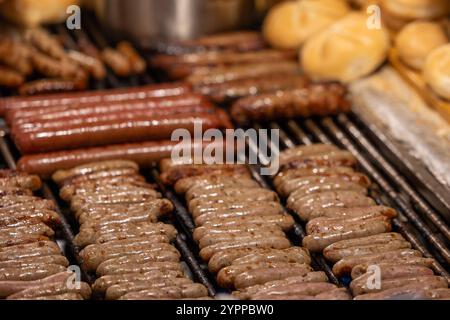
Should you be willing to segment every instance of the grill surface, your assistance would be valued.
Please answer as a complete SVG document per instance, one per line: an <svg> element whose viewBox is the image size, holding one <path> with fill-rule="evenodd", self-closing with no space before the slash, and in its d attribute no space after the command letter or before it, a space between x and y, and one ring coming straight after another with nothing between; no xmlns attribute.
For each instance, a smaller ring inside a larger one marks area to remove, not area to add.
<svg viewBox="0 0 450 320"><path fill-rule="evenodd" d="M379 127L374 120L362 114L353 113L332 118L301 120L291 120L282 124L276 122L254 125L255 129L264 128L279 129L282 148L291 148L300 144L311 144L316 142L334 143L352 152L359 161L361 169L376 183L372 194L378 202L392 206L398 210L400 216L393 220L393 226L425 256L435 258L434 270L450 282L450 227L450 190L439 182L420 161L407 154L405 148ZM192 238L194 224L183 202L173 191L164 187L159 180L159 171L153 168L147 177L158 184L165 197L172 201L175 207L175 225L180 232L175 243L196 280L205 285L212 297L220 291L213 276L207 271L207 267L198 256L198 249ZM89 41L99 48L106 47L110 42L90 15L85 15L85 29L72 32L61 26L51 27L52 31L59 34L68 48L77 49L77 43L80 39ZM74 225L70 223L70 218L61 208L62 203L51 185L44 183L42 193L43 197L56 200L58 211L63 221L61 235L68 247L68 255L73 263L81 265L78 254L79 250L74 244ZM153 72L125 79L118 78L109 70L105 80L90 83L92 89L112 88L141 85L154 82L155 77L160 78ZM4 160L3 165L14 169L18 153L7 137L8 128L3 128L0 132L0 151ZM325 271L331 282L344 287L349 279L338 279L332 274L330 266L321 254L313 254L312 268ZM305 237L304 225L297 220L291 239L297 245ZM252 166L251 170L255 179L265 188L272 188L271 182L259 175L256 167ZM82 269L84 279L92 284L93 277Z"/></svg>

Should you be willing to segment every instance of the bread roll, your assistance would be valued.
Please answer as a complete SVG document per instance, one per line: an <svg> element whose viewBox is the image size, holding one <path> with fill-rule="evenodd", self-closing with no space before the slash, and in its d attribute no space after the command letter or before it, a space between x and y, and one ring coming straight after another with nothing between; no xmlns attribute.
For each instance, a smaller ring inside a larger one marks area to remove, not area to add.
<svg viewBox="0 0 450 320"><path fill-rule="evenodd" d="M52 23L58 23L64 21L68 16L66 11L69 6L75 4L79 4L79 0L6 0L0 5L1 14L13 22L29 27L34 27L41 24Z"/></svg>
<svg viewBox="0 0 450 320"><path fill-rule="evenodd" d="M399 30L410 22L419 19L430 19L430 20L446 16L450 11L450 0L380 0L380 5L382 9L382 18L388 27L394 30Z"/></svg>
<svg viewBox="0 0 450 320"><path fill-rule="evenodd" d="M301 63L305 72L314 79L319 80L335 80L344 82L348 82L369 74L381 65L386 58L390 46L389 33L385 28L377 29L369 29L366 24L367 22L367 16L362 13L351 13L328 28L319 34L313 37L306 42L301 53Z"/></svg>
<svg viewBox="0 0 450 320"><path fill-rule="evenodd" d="M443 98L450 101L450 44L446 44L433 50L428 56L426 60L423 72L423 77L425 81L434 92Z"/></svg>
<svg viewBox="0 0 450 320"><path fill-rule="evenodd" d="M447 35L440 24L432 22L423 22L419 21L417 22L413 22L405 26L398 34L396 40L396 47L401 60L410 67L418 70L422 70L427 56L432 50L445 44L448 42Z"/></svg>
<svg viewBox="0 0 450 320"><path fill-rule="evenodd" d="M304 43L306 39L327 27L348 13L350 9L344 0L302 0L300 1L289 1L280 3L271 9L266 18L263 25L263 34L267 42L274 47L285 49L297 49Z"/></svg>

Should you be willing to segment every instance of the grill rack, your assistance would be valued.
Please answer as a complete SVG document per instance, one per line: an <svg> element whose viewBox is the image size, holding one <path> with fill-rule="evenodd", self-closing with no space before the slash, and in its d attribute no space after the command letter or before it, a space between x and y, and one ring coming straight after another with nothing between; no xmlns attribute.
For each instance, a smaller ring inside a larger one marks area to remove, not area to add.
<svg viewBox="0 0 450 320"><path fill-rule="evenodd" d="M375 197L378 202L387 204L397 209L399 217L393 220L394 227L405 236L408 241L425 256L437 259L432 268L435 272L444 277L450 282L448 253L450 253L444 237L436 230L431 228L425 218L428 216L419 216L405 198L406 191L399 187L399 193L386 178L389 174L376 168L366 147L372 145L360 130L345 114L334 118L326 117L322 119L290 120L284 127L276 122L269 123L269 127L280 130L280 139L285 148L291 148L298 144L310 144L314 142L329 143L334 142L348 150L357 158L361 167L377 185L381 192ZM360 134L359 138L365 143L358 147L357 140L346 132L338 123L342 123L346 126L354 126ZM388 163L382 154L378 152L375 161ZM255 125L255 129L261 128L261 125ZM395 170L392 166L390 169Z"/></svg>
<svg viewBox="0 0 450 320"><path fill-rule="evenodd" d="M300 144L310 144L314 142L337 143L352 152L358 159L363 169L381 189L375 196L377 201L395 207L399 212L399 217L393 221L394 227L403 234L408 241L425 256L434 258L438 261L433 267L436 272L444 277L450 282L449 270L450 262L449 240L450 204L449 189L438 181L420 161L408 155L405 148L379 126L377 126L372 118L356 109L353 113L332 118L301 120L291 120L281 124L274 121L264 126L280 130L281 143L288 149ZM151 180L156 181L166 197L175 204L175 224L180 232L175 243L196 279L206 286L211 296L215 295L218 290L214 280L204 264L198 258L196 245L191 238L194 224L183 203L172 191L164 188L158 180L159 174L155 168L150 174ZM77 49L77 39L86 39L98 48L103 48L111 42L90 13L83 15L85 29L70 31L61 26L51 26L50 30L59 34L68 48ZM152 83L156 80L165 80L154 73L149 73L124 79L118 77L108 68L107 77L102 81L90 82L91 89L98 89L134 86ZM4 128L0 132L0 151L8 167L15 168L15 148L7 137L8 129ZM72 261L79 265L78 249L73 243L73 229L58 205L58 209L63 221L62 230L63 238L67 241L70 255L76 258ZM331 282L343 286L346 282L338 279L331 273L331 268L322 255L313 254L313 268L326 272ZM48 183L44 182L42 193L46 198L59 200ZM255 167L250 167L254 177L264 187L272 188L271 183L259 175ZM297 221L294 227L295 240L301 240L305 235L303 225ZM84 279L90 283L93 279L90 275L82 270ZM419 186L418 190L414 190L413 186Z"/></svg>

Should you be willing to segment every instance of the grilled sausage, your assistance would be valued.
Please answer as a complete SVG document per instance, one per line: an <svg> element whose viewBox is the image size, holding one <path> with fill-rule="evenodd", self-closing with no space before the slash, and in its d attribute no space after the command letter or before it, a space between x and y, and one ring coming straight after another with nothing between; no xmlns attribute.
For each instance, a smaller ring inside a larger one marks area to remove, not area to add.
<svg viewBox="0 0 450 320"><path fill-rule="evenodd" d="M336 151L331 151L327 153L322 153L305 157L301 156L295 159L293 159L285 164L281 165L279 170L283 171L285 170L301 168L321 167L325 166L334 167L339 167L343 166L352 167L356 165L357 161L355 157L348 151L342 150L338 150Z"/></svg>
<svg viewBox="0 0 450 320"><path fill-rule="evenodd" d="M163 279L168 279L179 278L184 276L183 272L179 271L173 271L169 270L164 272L157 270L145 273L121 274L109 275L98 278L94 283L92 287L95 292L104 293L110 287L114 285L119 284L131 282L154 281L155 283Z"/></svg>
<svg viewBox="0 0 450 320"><path fill-rule="evenodd" d="M351 207L365 207L374 206L375 202L373 199L369 198L358 192L350 191L331 191L309 195L298 199L291 197L288 198L287 207L295 212L302 220L307 221L310 215L317 210L332 207L338 207L342 208Z"/></svg>
<svg viewBox="0 0 450 320"><path fill-rule="evenodd" d="M247 225L239 225L232 227L199 227L194 230L193 236L194 240L198 241L206 237L211 237L237 233L244 232L251 232L262 231L260 232L278 231L282 229L279 226L275 225L259 224Z"/></svg>
<svg viewBox="0 0 450 320"><path fill-rule="evenodd" d="M21 267L29 265L38 264L53 264L60 265L66 267L69 265L69 262L65 256L60 254L58 255L36 256L22 258L20 259L12 260L0 261L0 268Z"/></svg>
<svg viewBox="0 0 450 320"><path fill-rule="evenodd" d="M216 213L220 214L229 212L230 213L255 213L264 211L273 215L285 213L283 208L278 201L267 201L255 203L254 201L238 200L237 198L236 201L229 202L213 203L214 204L208 203L204 205L199 205L192 209L191 213L194 218L202 216L203 214Z"/></svg>
<svg viewBox="0 0 450 320"><path fill-rule="evenodd" d="M163 51L169 54L177 54L181 52L191 52L209 50L207 51L213 50L236 51L240 52L260 50L266 46L263 37L259 32L249 31L234 31L232 32L228 32L209 35L197 38L193 40L182 41L173 45L168 46L174 49L167 49Z"/></svg>
<svg viewBox="0 0 450 320"><path fill-rule="evenodd" d="M13 267L11 268L4 268L0 269L0 281L30 281L42 279L47 277L51 275L66 271L66 269L64 266L53 264L31 264L19 269Z"/></svg>
<svg viewBox="0 0 450 320"><path fill-rule="evenodd" d="M353 299L357 300L428 300L433 298L429 290L432 289L442 288L442 283L438 280L434 281L426 284L414 284L401 287L397 288L388 289L381 292L375 293L363 294Z"/></svg>
<svg viewBox="0 0 450 320"><path fill-rule="evenodd" d="M411 248L411 244L409 242L401 240L396 240L398 241L393 241L388 244L381 245L379 244L367 245L358 247L354 247L346 249L340 249L333 251L330 250L326 251L326 247L324 251L324 255L326 259L334 263L335 263L342 259L349 257L355 257L368 255L372 254L392 251L400 249L407 249Z"/></svg>
<svg viewBox="0 0 450 320"><path fill-rule="evenodd" d="M107 242L113 240L133 238L155 235L165 235L171 240L175 239L177 232L175 228L171 225L162 223L152 223L143 222L139 223L131 223L103 228L95 229L82 228L75 238L75 243L80 247L84 247L90 244Z"/></svg>
<svg viewBox="0 0 450 320"><path fill-rule="evenodd" d="M320 218L328 219L332 220L333 219L339 220L337 219L358 218L365 218L373 216L383 215L389 218L395 218L397 215L396 211L392 208L384 206L369 206L367 207L360 207L350 208L334 207L324 208L316 210L309 215L309 220Z"/></svg>
<svg viewBox="0 0 450 320"><path fill-rule="evenodd" d="M318 192L333 189L343 189L345 188L339 184L344 183L354 183L364 188L368 188L370 185L370 180L364 175L357 173L350 174L340 174L325 176L307 176L290 180L285 182L278 186L277 190L282 196L286 197L299 189L303 190L303 194L311 193L311 191ZM307 189L311 188L312 185L313 190Z"/></svg>
<svg viewBox="0 0 450 320"><path fill-rule="evenodd" d="M198 188L203 187L216 187L232 185L236 186L247 187L257 187L260 185L248 176L244 175L237 175L226 173L220 175L210 174L212 175L204 175L184 178L177 181L174 186L174 190L179 194L184 194L194 187Z"/></svg>
<svg viewBox="0 0 450 320"><path fill-rule="evenodd" d="M0 66L0 86L8 87L13 88L20 87L25 81L25 79L23 75L13 69L12 69L8 67Z"/></svg>
<svg viewBox="0 0 450 320"><path fill-rule="evenodd" d="M181 265L177 262L162 261L164 262L149 262L133 264L110 265L106 268L102 268L102 270L97 269L97 276L101 277L100 276L116 274L139 273L151 272L153 270L159 270L163 271L169 270L182 271Z"/></svg>
<svg viewBox="0 0 450 320"><path fill-rule="evenodd" d="M380 275L382 280L403 278L407 277L422 276L430 276L434 274L432 269L424 266L416 265L405 265L395 264L383 263L379 266ZM350 287L356 287L363 284L367 284L368 278L373 277L374 273L369 271L352 280Z"/></svg>
<svg viewBox="0 0 450 320"><path fill-rule="evenodd" d="M258 293L285 285L315 282L327 282L328 279L325 273L321 271L316 272L310 272L305 275L301 276L296 276L288 278L281 280L270 281L264 284L252 286L238 291L234 291L232 294L237 298L245 300L250 299L250 297Z"/></svg>
<svg viewBox="0 0 450 320"><path fill-rule="evenodd" d="M448 284L445 278L440 277L432 275L423 276L419 276L415 276L405 277L394 279L382 279L379 286L370 287L367 283L362 284L357 282L356 284L354 280L351 284L351 288L353 296L358 296L364 294L380 292L393 288L397 288L413 284L417 285L422 284L438 283L442 283L442 288L447 288Z"/></svg>
<svg viewBox="0 0 450 320"><path fill-rule="evenodd" d="M281 296L298 295L302 295L315 296L321 293L331 291L337 288L336 285L330 283L324 282L306 282L304 283L292 283L262 290L255 294L250 297L251 300L259 300L263 298L265 299L269 299L273 296Z"/></svg>
<svg viewBox="0 0 450 320"><path fill-rule="evenodd" d="M20 159L17 165L20 170L26 172L34 174L38 174L43 177L48 177L59 169L67 169L75 166L81 164L99 161L115 159L128 159L137 162L143 168L148 168L160 160L171 156L172 150L179 142L167 141L151 141L147 142L126 144L120 144L102 147L98 147L40 154L25 156ZM200 146L197 144L193 144L192 148Z"/></svg>
<svg viewBox="0 0 450 320"><path fill-rule="evenodd" d="M278 190L282 184L298 178L309 176L325 176L345 174L351 175L351 174L355 173L354 169L350 167L339 167L341 166L333 167L329 167L319 166L321 167L299 168L288 169L281 171L273 178L273 183Z"/></svg>
<svg viewBox="0 0 450 320"><path fill-rule="evenodd" d="M13 237L23 235L42 235L46 236L51 237L54 235L54 231L46 225L43 223L39 223L31 225L19 227L5 228L0 228L0 237L8 237L6 236Z"/></svg>
<svg viewBox="0 0 450 320"><path fill-rule="evenodd" d="M287 74L277 74L281 71L276 70L275 74L254 78L233 80L222 83L215 83L197 86L199 87L195 89L198 92L208 96L214 101L218 103L222 103L244 97L249 96L282 90L286 90L303 88L308 84L308 80L302 76ZM211 73L202 77L211 79ZM187 80L196 81L191 79L196 75L193 75ZM267 69L267 64L263 66Z"/></svg>
<svg viewBox="0 0 450 320"><path fill-rule="evenodd" d="M281 262L304 263L309 264L310 260L309 254L303 248L297 247L292 247L282 250L267 248L250 248L231 249L218 252L213 255L209 261L208 266L210 271L215 273L225 267L235 264L240 264L256 262L272 262L270 261Z"/></svg>
<svg viewBox="0 0 450 320"><path fill-rule="evenodd" d="M296 51L286 50L285 51L277 50L267 49L254 52L242 52L244 53L214 51L184 54L180 55L159 55L153 57L152 62L153 65L160 68L167 68L174 65L201 66L231 64L242 64L255 63L270 62L284 60L295 60L297 55Z"/></svg>
<svg viewBox="0 0 450 320"><path fill-rule="evenodd" d="M27 41L36 48L43 52L47 54L51 57L56 59L60 59L65 57L65 51L61 43L57 40L58 39L42 28L30 28L26 30L24 37Z"/></svg>
<svg viewBox="0 0 450 320"><path fill-rule="evenodd" d="M328 292L324 292L319 294L314 297L317 300L351 300L352 298L350 294L348 292L346 288L338 288Z"/></svg>
<svg viewBox="0 0 450 320"><path fill-rule="evenodd" d="M18 298L14 300L47 300L51 301L62 300L84 300L82 295L81 295L77 293L67 293L58 295L41 296L29 298Z"/></svg>
<svg viewBox="0 0 450 320"><path fill-rule="evenodd" d="M332 144L328 144L316 143L318 144L307 145L295 146L297 147L287 149L282 151L279 156L279 161L280 165L285 165L293 160L301 158L306 158L315 155L326 154L334 151L338 151L339 149L338 147Z"/></svg>
<svg viewBox="0 0 450 320"><path fill-rule="evenodd" d="M160 299L170 299L193 298L198 298L206 296L206 289L203 285L194 283L195 284L188 284L182 287L167 287L159 289L150 289L141 291L133 292L128 293L120 297L119 300L137 300Z"/></svg>
<svg viewBox="0 0 450 320"><path fill-rule="evenodd" d="M65 59L57 60L37 51L33 51L30 57L33 65L36 71L47 77L52 78L73 79L78 77L80 73L78 66L66 58Z"/></svg>
<svg viewBox="0 0 450 320"><path fill-rule="evenodd" d="M256 231L243 231L236 233L231 234L231 233L227 234L207 236L204 237L198 242L201 249L210 246L218 244L224 242L232 242L241 241L243 242L255 240L268 237L281 237L285 236L284 232L280 229L276 230L272 230L266 231L262 230Z"/></svg>
<svg viewBox="0 0 450 320"><path fill-rule="evenodd" d="M81 52L73 50L69 50L67 53L67 57L76 63L81 66L93 76L97 80L103 80L106 76L106 70L104 65L102 61L93 56L89 56Z"/></svg>
<svg viewBox="0 0 450 320"><path fill-rule="evenodd" d="M184 128L193 132L195 123L201 122L204 130L211 128L231 128L231 125L226 114L218 110L214 115L206 113L201 113L194 115L178 115L159 117L142 118L141 120L127 121L114 121L90 125L86 125L66 130L46 130L34 132L27 132L21 133L15 136L15 141L19 149L24 153L31 153L52 151L64 149L74 149L82 147L89 147L115 143L134 142L139 142L147 140L156 140L169 138L174 130L178 128Z"/></svg>
<svg viewBox="0 0 450 320"><path fill-rule="evenodd" d="M162 114L166 114L172 110L179 110L183 107L195 107L208 109L212 109L213 105L201 95L195 94L183 94L183 95L164 97L134 98L136 99L113 102L102 102L84 103L77 105L59 105L44 107L37 107L20 109L7 113L7 123L21 125L28 123L51 123L58 120L61 121L76 118L86 118L114 113L122 113L142 111L148 111L159 112Z"/></svg>
<svg viewBox="0 0 450 320"><path fill-rule="evenodd" d="M134 265L149 263L154 262L160 263L163 262L169 262L178 263L180 259L180 254L174 250L170 251L157 253L153 252L147 252L143 251L142 253L132 255L128 255L120 257L107 260L103 262L98 266L97 271L98 273L103 275L110 274L115 270L119 270L121 266Z"/></svg>
<svg viewBox="0 0 450 320"><path fill-rule="evenodd" d="M258 186L260 185L243 187L244 186L237 185L231 184L233 185L216 186L218 185L210 186L212 185L206 186L201 186L193 187L185 194L185 198L187 202L197 198L207 198L221 196L237 196L240 194L253 193L264 192L268 191L265 189ZM256 181L249 180L251 181L256 183Z"/></svg>
<svg viewBox="0 0 450 320"><path fill-rule="evenodd" d="M133 242L126 245L112 246L108 244L96 245L90 245L86 247L80 252L80 256L83 260L83 263L87 270L91 271L95 271L102 262L113 258L140 253L144 251L154 252L157 253L163 251L175 251L176 249L168 243L133 243Z"/></svg>
<svg viewBox="0 0 450 320"><path fill-rule="evenodd" d="M195 86L199 86L224 83L224 82L233 81L251 78L255 78L277 74L290 75L297 75L300 73L300 69L297 63L289 61L276 61L262 64L261 63L242 65L221 66L209 68L207 73L194 73L185 79L185 80Z"/></svg>
<svg viewBox="0 0 450 320"><path fill-rule="evenodd" d="M323 192L334 191L338 192L341 191L352 191L357 192L364 195L367 195L368 191L367 187L362 186L357 183L344 181L340 180L330 181L324 183L320 183L316 184L306 185L295 190L290 195L294 199L300 199L305 196L312 194L315 194Z"/></svg>
<svg viewBox="0 0 450 320"><path fill-rule="evenodd" d="M24 76L27 76L32 73L33 69L29 57L31 52L31 48L27 44L23 42L18 39L14 39L10 37L3 37L0 41L0 62L5 65L17 71Z"/></svg>
<svg viewBox="0 0 450 320"><path fill-rule="evenodd" d="M0 236L0 248L10 247L15 246L26 244L33 243L40 241L50 241L49 237L41 235L17 235L14 237L4 236Z"/></svg>
<svg viewBox="0 0 450 320"><path fill-rule="evenodd" d="M366 263L370 263L374 264L386 262L392 262L396 259L411 258L417 257L421 257L421 253L418 251L410 249L402 249L398 250L380 253L376 253L369 255L364 256L352 257L345 258L336 263L333 267L333 273L338 276L345 274L350 274L355 266Z"/></svg>
<svg viewBox="0 0 450 320"><path fill-rule="evenodd" d="M220 219L207 221L202 227L232 227L232 226L263 223L270 225L277 225L285 231L292 229L294 222L293 218L289 215L285 214L284 215L278 214L279 215L274 215L262 217L254 216Z"/></svg>
<svg viewBox="0 0 450 320"><path fill-rule="evenodd" d="M121 169L128 168L138 172L139 166L135 163L131 161L123 160L109 160L111 161L106 161L91 163L74 167L68 170L59 170L52 175L53 181L59 184L68 179L80 175L85 175L96 172L114 169Z"/></svg>
<svg viewBox="0 0 450 320"><path fill-rule="evenodd" d="M299 264L294 267L267 268L263 268L251 270L242 273L236 276L234 280L234 284L235 288L240 290L244 288L267 283L271 281L281 280L296 276L304 276L309 273L312 272L312 268L308 265L304 264Z"/></svg>
<svg viewBox="0 0 450 320"><path fill-rule="evenodd" d="M29 189L33 191L37 191L41 187L42 183L40 179L37 175L30 175L23 173L19 173L15 171L11 172L8 170L2 170L2 173L0 173L0 186L3 187L5 186L22 188Z"/></svg>
<svg viewBox="0 0 450 320"><path fill-rule="evenodd" d="M41 241L35 243L20 245L11 247L1 248L0 251L0 261L14 260L24 258L36 256L40 256L60 254L61 253L60 249L56 243L52 241Z"/></svg>
<svg viewBox="0 0 450 320"><path fill-rule="evenodd" d="M256 216L260 217L271 216L275 214L280 214L280 212L276 212L269 210L265 211L258 208L253 210L233 210L221 212L216 211L203 213L203 214L197 217L194 221L197 226L202 226L209 221L213 220L213 221L221 219L236 218L245 217Z"/></svg>
<svg viewBox="0 0 450 320"><path fill-rule="evenodd" d="M17 223L18 221L27 220L32 220L40 222L50 226L55 226L60 225L61 221L59 215L55 211L46 209L36 209L33 205L25 205L19 204L3 208L3 210L0 210L0 225L5 226Z"/></svg>
<svg viewBox="0 0 450 320"><path fill-rule="evenodd" d="M314 252L319 252L331 244L342 240L358 238L383 233L391 231L391 224L389 220L384 217L380 217L350 224L343 224L342 229L333 230L333 231L314 234L305 237L302 242L303 246Z"/></svg>
<svg viewBox="0 0 450 320"><path fill-rule="evenodd" d="M448 288L438 288L436 289L432 289L428 290L428 292L431 296L434 299L450 300L450 289Z"/></svg>
<svg viewBox="0 0 450 320"><path fill-rule="evenodd" d="M7 298L9 300L24 298L33 298L37 297L58 295L68 293L77 293L81 295L85 299L89 299L91 295L91 289L88 284L83 282L79 283L79 288L76 287L72 288L68 286L65 282L55 283L43 284L39 286L27 289L23 291L16 293L12 295Z"/></svg>
<svg viewBox="0 0 450 320"><path fill-rule="evenodd" d="M126 282L114 285L110 287L106 290L105 298L108 300L117 300L122 296L130 292L135 292L144 290L149 289L155 289L167 287L178 287L182 288L193 283L191 280L186 278L167 278L157 279L159 278L145 281L133 282ZM204 294L207 295L207 293Z"/></svg>
<svg viewBox="0 0 450 320"><path fill-rule="evenodd" d="M330 115L342 112L348 112L350 108L349 102L345 99L346 90L341 84L318 84L316 85L311 85L306 88L293 90L288 90L281 92L264 94L252 97L248 97L240 99L234 103L231 109L232 118L237 122L241 124L252 122L256 122L269 119L273 120L288 119L296 117L305 117L315 115Z"/></svg>
<svg viewBox="0 0 450 320"><path fill-rule="evenodd" d="M180 165L174 166L169 169L165 171L161 174L161 179L165 184L172 185L177 181L183 178L196 176L208 174L215 174L230 173L248 175L249 173L247 167L244 165L219 165L209 165L205 166L199 165Z"/></svg>
<svg viewBox="0 0 450 320"><path fill-rule="evenodd" d="M278 201L278 197L276 193L272 191L265 189L261 189L256 194L251 192L249 193L243 191L241 195L231 196L218 196L206 198L197 198L190 201L188 205L189 211L193 211L195 207L208 205L218 203L222 203L231 202L234 200L239 202L247 201L245 202L254 201L260 201L269 202Z"/></svg>
<svg viewBox="0 0 450 320"><path fill-rule="evenodd" d="M355 279L366 273L369 267L375 265L379 267L382 271L385 268L393 266L400 266L404 267L417 266L431 268L435 262L434 259L421 257L417 254L416 256L400 258L395 258L391 261L369 262L363 262L353 267L351 271L351 278Z"/></svg>
<svg viewBox="0 0 450 320"><path fill-rule="evenodd" d="M35 287L45 283L50 283L65 282L72 273L65 272L55 274L45 278L39 280L31 281L4 281L0 282L0 298L5 298L11 295L29 288Z"/></svg>
<svg viewBox="0 0 450 320"><path fill-rule="evenodd" d="M80 77L73 79L50 79L52 78L41 79L25 83L19 87L18 91L21 96L27 96L40 95L49 93L68 92L82 90L86 89L87 84L85 79Z"/></svg>
<svg viewBox="0 0 450 320"><path fill-rule="evenodd" d="M32 191L28 189L17 188L11 187L4 187L0 188L0 196L32 196Z"/></svg>
<svg viewBox="0 0 450 320"><path fill-rule="evenodd" d="M191 91L190 85L179 83L171 83L169 84L154 84L133 88L124 88L85 92L73 93L64 93L52 95L47 95L32 97L15 97L3 99L0 104L0 114L3 115L8 110L17 110L27 108L36 108L60 105L72 106L87 103L103 103L124 101L136 99L146 99L152 97L166 97L175 96L187 93Z"/></svg>
<svg viewBox="0 0 450 320"><path fill-rule="evenodd" d="M122 41L117 44L117 51L118 51L125 57L126 57L130 65L132 72L138 74L144 73L147 67L145 60L139 55L139 54L132 45L132 44L126 41Z"/></svg>
<svg viewBox="0 0 450 320"><path fill-rule="evenodd" d="M103 61L108 67L112 69L115 74L121 77L127 77L132 73L132 69L129 61L126 56L125 56L120 52L114 49L107 47L101 51L101 57Z"/></svg>
<svg viewBox="0 0 450 320"><path fill-rule="evenodd" d="M262 248L285 249L291 246L290 242L287 238L283 237L268 237L266 238L257 239L244 242L224 242L209 246L201 249L200 253L200 257L205 261L209 261L210 258L217 252L229 249L246 248Z"/></svg>
<svg viewBox="0 0 450 320"><path fill-rule="evenodd" d="M376 216L362 217L356 217L344 219L329 219L331 220L320 218L314 219L309 221L306 226L306 231L308 235L320 234L324 234L345 228L346 226L367 222L378 220L386 221L390 221L390 218L380 215Z"/></svg>

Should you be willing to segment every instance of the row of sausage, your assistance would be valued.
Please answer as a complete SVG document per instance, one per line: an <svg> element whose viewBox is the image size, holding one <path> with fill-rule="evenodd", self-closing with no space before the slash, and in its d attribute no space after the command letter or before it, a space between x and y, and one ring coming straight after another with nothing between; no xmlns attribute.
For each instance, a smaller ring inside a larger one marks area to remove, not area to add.
<svg viewBox="0 0 450 320"><path fill-rule="evenodd" d="M180 254L172 243L177 235L176 229L170 224L159 222L172 212L173 206L171 202L162 198L161 194L139 174L138 164L130 161L118 160L94 163L56 172L52 178L60 187L60 197L70 204L70 209L79 225L79 231L75 238L75 242L81 249L82 267L87 271L95 274L97 278L92 287L94 292L109 300L184 299L207 299L208 293L204 286L194 282L187 276L180 259Z"/></svg>
<svg viewBox="0 0 450 320"><path fill-rule="evenodd" d="M273 179L274 185L280 195L286 199L287 207L293 211L306 225L307 236L303 239L303 246L313 252L321 253L333 266L332 271L337 277L350 276L352 280L350 286L353 295L358 299L450 299L447 279L434 274L433 269L434 259L424 257L420 251L411 248L411 244L401 234L392 232L392 220L398 213L392 208L377 204L368 194L371 183L368 177L356 171L357 161L352 154L333 145L318 144L288 149L280 154L280 171Z"/></svg>
<svg viewBox="0 0 450 320"><path fill-rule="evenodd" d="M204 165L182 164L166 159L161 162L161 178L166 184L172 185L177 194L185 197L188 208L196 227L192 235L200 249L199 255L208 265L209 271L216 276L217 283L220 287L234 291L233 296L239 299L264 300L273 299L285 300L289 299L348 300L350 296L345 288L340 288L328 282L326 274L322 271L314 271L311 266L311 257L307 249L293 245L286 234L294 227L294 219L284 211L275 192L263 188L251 176L245 165Z"/></svg>
<svg viewBox="0 0 450 320"><path fill-rule="evenodd" d="M41 183L39 177L4 169L0 171L0 187L1 191L0 204L0 298L6 298L12 300L78 300L89 299L91 295L90 285L79 281L80 279L68 270L69 262L62 253L60 248L54 240L55 232L59 229L61 222L60 217L55 210L55 204L48 200L33 196L33 191L39 190Z"/></svg>

